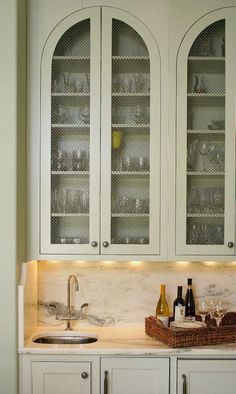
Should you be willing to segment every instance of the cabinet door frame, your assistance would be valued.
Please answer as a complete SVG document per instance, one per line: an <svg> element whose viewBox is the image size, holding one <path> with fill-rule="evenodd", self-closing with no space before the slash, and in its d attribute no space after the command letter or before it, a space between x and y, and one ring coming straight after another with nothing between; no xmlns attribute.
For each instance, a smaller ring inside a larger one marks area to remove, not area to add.
<svg viewBox="0 0 236 394"><path fill-rule="evenodd" d="M228 373L232 374L233 372L236 376L236 360L224 359L198 359L186 360L180 359L177 363L177 367L178 371L177 376L177 394L183 393L183 375L186 379L186 394L191 394L193 389L194 389L193 385L193 381L191 382L191 378L193 374L202 373L207 376L210 373L216 373L217 375L220 373ZM195 388L195 393L199 393L198 388ZM232 394L235 392L235 385L232 390ZM206 386L205 393L209 392L208 391ZM199 381L200 376L196 379ZM211 381L214 382L212 377ZM191 386L191 392L189 389Z"/></svg>
<svg viewBox="0 0 236 394"><path fill-rule="evenodd" d="M62 20L51 33L44 47L41 64L41 106L40 110L41 114L41 157L40 180L40 238L39 242L40 248L40 253L45 255L56 254L61 255L98 254L98 247L92 247L90 242L95 240L99 246L99 212L100 174L100 7L92 7L74 13ZM89 243L76 245L70 244L50 244L51 232L51 179L49 175L51 172L51 110L51 84L52 58L56 45L61 37L70 27L86 19L90 19L90 40L91 44L90 79L90 151L90 198L89 221Z"/></svg>
<svg viewBox="0 0 236 394"><path fill-rule="evenodd" d="M157 44L151 33L144 24L135 17L124 11L110 7L102 7L102 36L103 40L102 45L102 91L103 99L101 103L101 150L103 153L101 160L101 248L102 254L107 255L117 254L122 255L160 255L160 240L161 224L160 213L161 191L161 146L161 128L160 124L161 120L160 109L160 77L161 73L160 66L160 56ZM111 244L111 139L111 133L112 127L111 123L112 71L112 18L118 19L126 23L140 34L148 48L150 57L150 82L151 86L150 107L150 191L149 224L149 244L141 245ZM103 247L103 241L107 241L110 247Z"/></svg>
<svg viewBox="0 0 236 394"><path fill-rule="evenodd" d="M168 357L159 358L157 357L101 357L101 393L105 392L104 387L104 383L105 371L109 372L108 373L107 378L108 389L108 393L114 394L120 391L115 390L114 392L113 389L117 389L113 385L116 373L119 373L119 371L130 370L137 372L137 374L141 374L143 370L144 371L156 372L160 378L160 386L153 388L152 393L169 394L169 379L170 361ZM124 383L129 387L129 392L134 392L130 382L128 380Z"/></svg>
<svg viewBox="0 0 236 394"><path fill-rule="evenodd" d="M177 91L176 98L177 114L176 151L177 155L176 166L176 201L175 205L176 217L175 229L176 255L182 256L186 255L205 256L235 255L235 247L229 248L227 244L230 241L234 242L235 238L235 143L235 108L236 58L235 51L232 44L236 31L233 23L233 19L232 15L235 11L225 9L214 11L203 17L190 28L184 37L178 52L177 61ZM220 19L225 19L226 25L225 29L226 39L225 80L226 84L225 89L226 93L225 100L225 149L227 153L225 161L225 207L224 230L224 244L220 245L187 245L186 242L186 186L186 159L187 155L186 142L187 97L187 62L189 51L194 41L197 37L206 27ZM230 53L231 57L226 54Z"/></svg>

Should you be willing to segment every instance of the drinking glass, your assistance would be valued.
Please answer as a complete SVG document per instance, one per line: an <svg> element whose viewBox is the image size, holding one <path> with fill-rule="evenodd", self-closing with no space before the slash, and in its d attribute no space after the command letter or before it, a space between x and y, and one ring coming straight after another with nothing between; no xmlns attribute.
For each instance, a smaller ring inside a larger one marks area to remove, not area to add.
<svg viewBox="0 0 236 394"><path fill-rule="evenodd" d="M201 157L202 155L202 171L205 172L206 172L206 158L209 152L209 143L206 141L199 141L198 148L198 150Z"/></svg>
<svg viewBox="0 0 236 394"><path fill-rule="evenodd" d="M227 309L226 303L222 300L218 300L215 305L215 308L213 310L213 317L216 321L216 326L219 327L223 317L224 317L225 313L226 313Z"/></svg>
<svg viewBox="0 0 236 394"><path fill-rule="evenodd" d="M211 319L213 319L213 312L215 308L215 303L216 305L215 299L211 298L207 298L207 304L208 312L210 316Z"/></svg>
<svg viewBox="0 0 236 394"><path fill-rule="evenodd" d="M207 301L204 299L198 301L197 306L198 313L201 317L202 322L205 322L205 319L206 317L209 313Z"/></svg>

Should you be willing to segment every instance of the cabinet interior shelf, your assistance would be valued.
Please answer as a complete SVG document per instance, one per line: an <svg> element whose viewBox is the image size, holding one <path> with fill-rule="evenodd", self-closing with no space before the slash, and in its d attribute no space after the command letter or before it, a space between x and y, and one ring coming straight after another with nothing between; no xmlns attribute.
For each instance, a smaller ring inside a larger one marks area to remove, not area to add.
<svg viewBox="0 0 236 394"><path fill-rule="evenodd" d="M80 125L76 124L52 124L51 127L54 128L90 128L90 125L88 124L78 124Z"/></svg>
<svg viewBox="0 0 236 394"><path fill-rule="evenodd" d="M51 171L51 174L54 175L87 175L85 176L89 175L89 171Z"/></svg>
<svg viewBox="0 0 236 394"><path fill-rule="evenodd" d="M112 217L122 218L126 218L139 217L137 218L144 217L149 217L149 213L112 213Z"/></svg>
<svg viewBox="0 0 236 394"><path fill-rule="evenodd" d="M89 97L90 95L90 94L86 92L85 93L83 92L76 93L74 92L64 92L60 93L54 92L52 93L52 97L78 97L76 96Z"/></svg>
<svg viewBox="0 0 236 394"><path fill-rule="evenodd" d="M112 97L149 97L150 95L150 93L148 92L143 92L145 93L140 92L134 93L126 93L118 92L114 92L113 94L112 92Z"/></svg>
<svg viewBox="0 0 236 394"><path fill-rule="evenodd" d="M54 217L89 217L89 213L52 213L51 216Z"/></svg>
<svg viewBox="0 0 236 394"><path fill-rule="evenodd" d="M225 61L225 57L221 57L207 56L189 56L188 59L188 61Z"/></svg>
<svg viewBox="0 0 236 394"><path fill-rule="evenodd" d="M192 213L194 214L190 213L192 214L187 214L187 217L190 218L224 218L225 215L222 213L217 214L211 213Z"/></svg>
<svg viewBox="0 0 236 394"><path fill-rule="evenodd" d="M117 127L122 128L120 127L125 128L149 128L150 126L150 124L129 124L123 123L120 123L116 124L112 124L113 129L114 128L119 128Z"/></svg>
<svg viewBox="0 0 236 394"><path fill-rule="evenodd" d="M189 134L225 134L225 130L221 130L207 129L201 129L203 130L197 129L188 129L187 132Z"/></svg>
<svg viewBox="0 0 236 394"><path fill-rule="evenodd" d="M150 172L148 171L112 171L111 174L114 175L118 175L116 176L123 175L121 176L126 175L145 175L145 176L150 174Z"/></svg>
<svg viewBox="0 0 236 394"><path fill-rule="evenodd" d="M150 59L149 56L112 56L112 60L144 60L148 61Z"/></svg>
<svg viewBox="0 0 236 394"><path fill-rule="evenodd" d="M201 171L199 172L187 171L187 175L190 176L223 176L226 174L223 172L207 172Z"/></svg>
<svg viewBox="0 0 236 394"><path fill-rule="evenodd" d="M212 98L225 98L225 94L219 93L188 93L187 96L190 97L195 97Z"/></svg>
<svg viewBox="0 0 236 394"><path fill-rule="evenodd" d="M63 55L61 56L53 56L53 60L90 60L90 56L72 56L74 55L68 56Z"/></svg>

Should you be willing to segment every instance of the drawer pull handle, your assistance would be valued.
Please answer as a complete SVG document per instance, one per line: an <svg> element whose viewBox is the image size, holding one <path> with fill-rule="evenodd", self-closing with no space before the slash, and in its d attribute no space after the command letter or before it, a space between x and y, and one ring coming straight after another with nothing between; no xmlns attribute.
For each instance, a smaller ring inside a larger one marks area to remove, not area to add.
<svg viewBox="0 0 236 394"><path fill-rule="evenodd" d="M183 394L187 394L187 390L186 375L184 374L182 374L183 384L183 392L182 390Z"/></svg>
<svg viewBox="0 0 236 394"><path fill-rule="evenodd" d="M104 372L104 394L108 394L108 372L106 369Z"/></svg>

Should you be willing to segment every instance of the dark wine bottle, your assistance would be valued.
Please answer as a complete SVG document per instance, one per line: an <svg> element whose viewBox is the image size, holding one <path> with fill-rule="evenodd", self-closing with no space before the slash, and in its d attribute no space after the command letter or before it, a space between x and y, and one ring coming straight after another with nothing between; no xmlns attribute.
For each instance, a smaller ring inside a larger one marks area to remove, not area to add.
<svg viewBox="0 0 236 394"><path fill-rule="evenodd" d="M183 321L185 318L185 303L183 298L182 297L182 286L178 286L177 293L177 297L174 301L173 306L173 315L174 321Z"/></svg>
<svg viewBox="0 0 236 394"><path fill-rule="evenodd" d="M191 319L195 318L195 305L193 293L192 286L192 279L189 278L187 281L187 286L188 284L185 300L185 316L190 319L193 318Z"/></svg>

